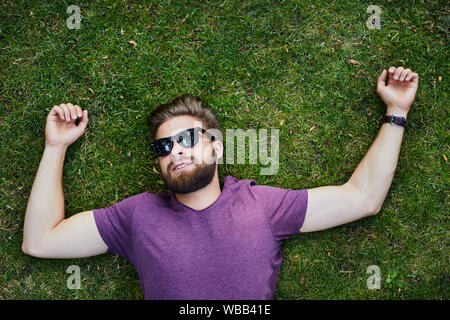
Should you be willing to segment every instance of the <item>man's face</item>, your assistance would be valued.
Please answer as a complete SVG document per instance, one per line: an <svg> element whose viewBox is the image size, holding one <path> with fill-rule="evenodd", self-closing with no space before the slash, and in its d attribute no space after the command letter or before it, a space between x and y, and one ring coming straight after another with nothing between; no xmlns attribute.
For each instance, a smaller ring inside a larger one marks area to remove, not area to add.
<svg viewBox="0 0 450 320"><path fill-rule="evenodd" d="M169 155L157 158L160 165L162 178L169 190L178 193L184 194L196 191L210 184L216 172L217 164L217 159L222 156L222 145L220 141L212 142L207 136L200 132L199 135L199 140L197 144L190 148L182 147L177 141L173 140L173 148ZM156 139L173 136L186 129L197 127L203 127L198 119L187 115L177 116L163 123L158 129L156 135ZM184 162L184 167L178 168L176 167Z"/></svg>

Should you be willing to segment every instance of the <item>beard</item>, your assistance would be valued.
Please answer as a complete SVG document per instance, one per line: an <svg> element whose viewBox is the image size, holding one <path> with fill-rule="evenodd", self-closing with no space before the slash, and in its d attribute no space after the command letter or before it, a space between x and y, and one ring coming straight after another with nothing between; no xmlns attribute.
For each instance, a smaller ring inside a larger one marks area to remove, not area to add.
<svg viewBox="0 0 450 320"><path fill-rule="evenodd" d="M170 170L166 176L163 172L162 174L162 178L166 185L168 189L175 193L184 194L194 192L210 184L214 176L216 168L216 160L211 164L195 164L192 158L191 163L192 161L194 168L191 169L172 176L171 172ZM215 150L212 151L212 156L215 156Z"/></svg>

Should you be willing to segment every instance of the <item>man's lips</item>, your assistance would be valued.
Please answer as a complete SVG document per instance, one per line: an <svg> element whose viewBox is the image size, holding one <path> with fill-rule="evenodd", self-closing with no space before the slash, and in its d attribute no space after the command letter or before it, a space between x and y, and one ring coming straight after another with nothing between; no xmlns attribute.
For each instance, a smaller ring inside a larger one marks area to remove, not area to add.
<svg viewBox="0 0 450 320"><path fill-rule="evenodd" d="M189 162L183 162L178 164L177 164L172 167L172 171L181 171L185 169L191 165L193 163Z"/></svg>

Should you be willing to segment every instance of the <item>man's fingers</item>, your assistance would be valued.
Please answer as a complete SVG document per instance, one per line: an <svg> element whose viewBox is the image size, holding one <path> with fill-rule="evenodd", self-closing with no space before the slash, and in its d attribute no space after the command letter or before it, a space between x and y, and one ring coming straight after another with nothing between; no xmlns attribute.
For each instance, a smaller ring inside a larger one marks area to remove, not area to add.
<svg viewBox="0 0 450 320"><path fill-rule="evenodd" d="M74 105L70 103L66 104L54 105L50 112L50 115L56 115L63 121L69 122L69 123L73 122L78 118L82 118L84 114L83 110L77 105Z"/></svg>
<svg viewBox="0 0 450 320"><path fill-rule="evenodd" d="M73 105L72 103L69 103L65 104L61 104L57 107L63 112L63 116L60 118L68 122L72 122L78 118L80 118L83 116L83 112L81 108L77 105Z"/></svg>
<svg viewBox="0 0 450 320"><path fill-rule="evenodd" d="M54 106L53 107L50 113L51 114L55 114L62 120L64 120L65 116L64 117L64 112L62 108L56 105Z"/></svg>
<svg viewBox="0 0 450 320"><path fill-rule="evenodd" d="M411 72L412 72L411 69L404 69L400 74L399 81L401 81L405 80L407 75Z"/></svg>
<svg viewBox="0 0 450 320"><path fill-rule="evenodd" d="M78 118L81 118L83 114L82 115L82 110L77 104L75 107L76 113Z"/></svg>
<svg viewBox="0 0 450 320"><path fill-rule="evenodd" d="M404 81L409 81L418 82L418 74L414 72L413 73L411 69L404 69L403 67L399 67L397 68L393 66L391 66L388 70L389 76L389 80Z"/></svg>
<svg viewBox="0 0 450 320"><path fill-rule="evenodd" d="M65 121L69 122L71 121L71 117L69 109L67 105L65 104L61 104L60 107L64 110L65 120Z"/></svg>
<svg viewBox="0 0 450 320"><path fill-rule="evenodd" d="M73 113L72 108L73 110L73 105L71 103L67 103L66 105L68 109L69 115L69 120L74 120Z"/></svg>
<svg viewBox="0 0 450 320"><path fill-rule="evenodd" d="M394 78L394 74L396 70L397 69L393 66L391 66L388 70L389 75L389 79L388 83L392 83L390 82L394 80L393 76Z"/></svg>
<svg viewBox="0 0 450 320"><path fill-rule="evenodd" d="M401 72L405 69L403 67L399 67L397 68L396 69L393 75L393 79L395 80L399 80Z"/></svg>
<svg viewBox="0 0 450 320"><path fill-rule="evenodd" d="M409 81L412 80L413 82L417 82L418 80L418 74L413 72L410 73L406 76L405 81Z"/></svg>
<svg viewBox="0 0 450 320"><path fill-rule="evenodd" d="M69 109L71 120L76 120L77 118L75 107L73 104L69 103L67 105Z"/></svg>

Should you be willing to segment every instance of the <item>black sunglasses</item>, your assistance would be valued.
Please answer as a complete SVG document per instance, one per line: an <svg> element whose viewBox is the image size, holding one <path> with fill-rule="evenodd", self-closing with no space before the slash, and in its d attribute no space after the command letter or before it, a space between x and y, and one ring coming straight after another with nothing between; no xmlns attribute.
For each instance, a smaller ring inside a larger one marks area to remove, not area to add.
<svg viewBox="0 0 450 320"><path fill-rule="evenodd" d="M150 145L157 157L161 157L165 156L169 154L173 148L173 141L176 140L182 147L186 148L190 148L197 144L199 140L199 132L201 132L207 136L211 141L215 141L215 137L209 133L205 129L198 127L187 129L175 135L170 137L165 137L157 140L151 143Z"/></svg>

